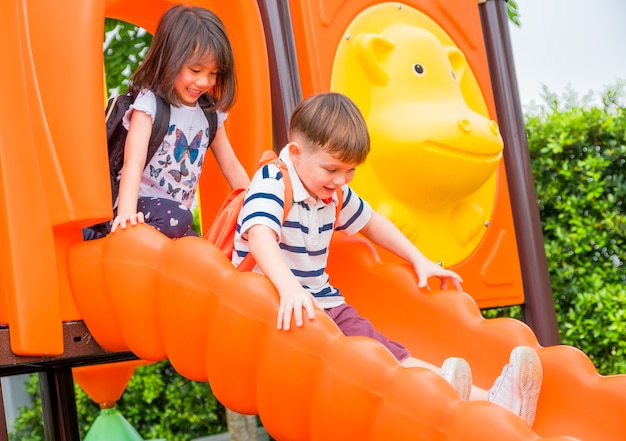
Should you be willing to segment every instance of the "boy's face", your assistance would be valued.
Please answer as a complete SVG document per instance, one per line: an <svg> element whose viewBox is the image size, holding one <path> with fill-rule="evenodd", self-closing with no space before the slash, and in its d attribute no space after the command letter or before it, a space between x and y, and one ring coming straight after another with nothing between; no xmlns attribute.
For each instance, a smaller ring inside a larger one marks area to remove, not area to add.
<svg viewBox="0 0 626 441"><path fill-rule="evenodd" d="M315 150L307 146L302 142L293 142L288 145L291 160L296 170L301 181L311 196L317 199L327 199L332 197L336 190L343 185L350 182L353 178L358 164L354 163L345 163L322 149Z"/></svg>

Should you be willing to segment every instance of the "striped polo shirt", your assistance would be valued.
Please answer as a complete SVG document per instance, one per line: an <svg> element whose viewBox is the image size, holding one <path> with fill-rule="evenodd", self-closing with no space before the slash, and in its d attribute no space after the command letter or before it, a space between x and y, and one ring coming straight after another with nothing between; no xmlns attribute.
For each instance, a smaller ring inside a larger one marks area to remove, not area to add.
<svg viewBox="0 0 626 441"><path fill-rule="evenodd" d="M233 263L237 266L248 253L247 231L254 225L261 224L270 227L276 234L284 257L292 272L304 288L316 297L321 307L328 308L341 305L346 302L337 289L330 285L326 270L329 245L335 224L337 198L336 193L329 203L312 198L302 184L289 158L288 149L284 148L279 157L287 166L293 189L293 203L284 224L280 226L284 213L284 183L280 169L274 164L268 164L257 170L246 193L245 201L239 216L234 242ZM361 199L347 184L342 187L343 203L336 229L349 234L356 234L371 219L372 211L368 203ZM253 270L261 273L258 264Z"/></svg>

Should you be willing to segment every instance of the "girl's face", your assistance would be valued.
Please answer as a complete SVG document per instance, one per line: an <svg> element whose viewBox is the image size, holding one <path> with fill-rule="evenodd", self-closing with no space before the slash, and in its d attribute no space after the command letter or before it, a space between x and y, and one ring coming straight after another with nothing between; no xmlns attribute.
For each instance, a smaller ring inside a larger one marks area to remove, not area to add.
<svg viewBox="0 0 626 441"><path fill-rule="evenodd" d="M212 89L215 86L218 72L218 68L216 62L211 59L205 59L196 64L188 65L184 65L178 74L174 83L174 90L181 103L188 106L193 106L201 95Z"/></svg>
<svg viewBox="0 0 626 441"><path fill-rule="evenodd" d="M303 147L301 143L291 142L288 147L291 159L301 181L311 196L317 199L327 199L332 197L336 190L343 185L349 183L353 178L358 164L350 163L345 163L322 149L313 150L312 148Z"/></svg>

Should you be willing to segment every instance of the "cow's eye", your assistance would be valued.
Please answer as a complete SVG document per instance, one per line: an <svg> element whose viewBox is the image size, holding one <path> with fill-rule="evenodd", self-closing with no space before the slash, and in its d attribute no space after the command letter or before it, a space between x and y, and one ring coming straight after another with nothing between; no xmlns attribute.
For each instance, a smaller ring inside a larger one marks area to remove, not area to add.
<svg viewBox="0 0 626 441"><path fill-rule="evenodd" d="M424 65L418 64L420 63L416 63L413 65L413 69L416 74L420 76L424 75L425 70L423 66Z"/></svg>

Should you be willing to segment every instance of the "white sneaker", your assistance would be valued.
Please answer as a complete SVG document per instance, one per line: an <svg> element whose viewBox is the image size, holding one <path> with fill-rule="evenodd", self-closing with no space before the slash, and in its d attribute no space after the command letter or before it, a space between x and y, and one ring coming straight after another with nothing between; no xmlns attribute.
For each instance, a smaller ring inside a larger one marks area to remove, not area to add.
<svg viewBox="0 0 626 441"><path fill-rule="evenodd" d="M446 379L451 384L461 397L461 399L467 401L470 395L472 384L472 376L470 367L468 363L465 359L456 357L450 357L445 360L440 371L440 375Z"/></svg>
<svg viewBox="0 0 626 441"><path fill-rule="evenodd" d="M536 352L531 347L519 346L512 350L510 357L509 364L505 365L500 376L496 380L488 394L489 401L496 403L510 410L523 419L532 427L535 418L537 402L542 381L542 368L540 360Z"/></svg>

